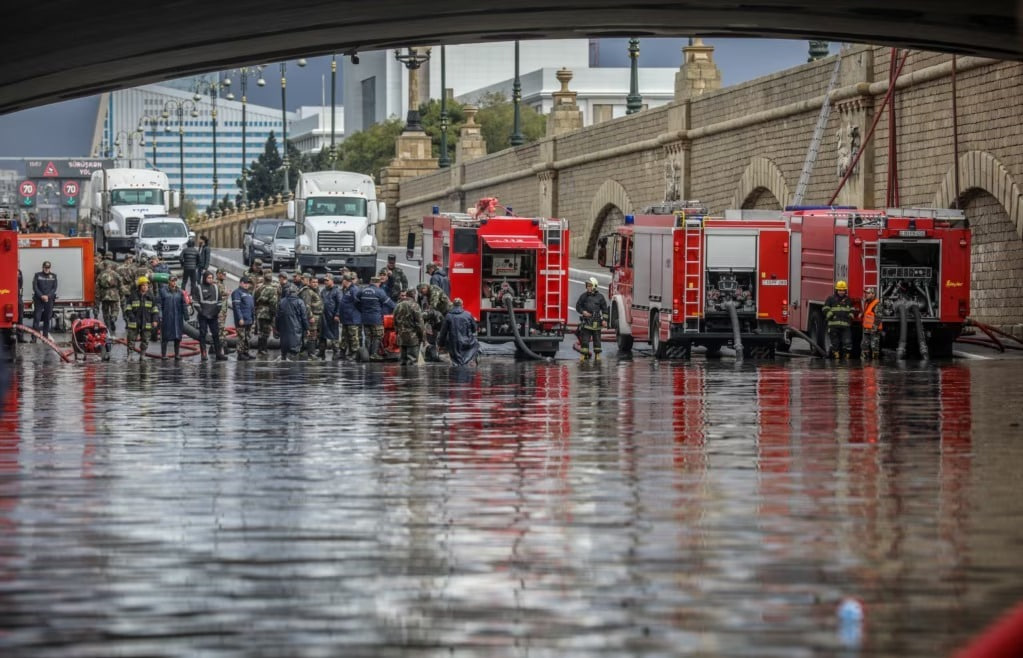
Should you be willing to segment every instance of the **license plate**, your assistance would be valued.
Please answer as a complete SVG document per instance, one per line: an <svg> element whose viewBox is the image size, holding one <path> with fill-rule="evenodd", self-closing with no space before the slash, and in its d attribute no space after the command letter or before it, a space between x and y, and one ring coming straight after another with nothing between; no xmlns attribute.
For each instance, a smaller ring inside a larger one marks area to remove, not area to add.
<svg viewBox="0 0 1023 658"><path fill-rule="evenodd" d="M338 260L331 260L326 263L330 267L340 267L346 265L346 260L342 259Z"/></svg>
<svg viewBox="0 0 1023 658"><path fill-rule="evenodd" d="M900 230L897 234L901 237L926 237L926 231L922 230Z"/></svg>

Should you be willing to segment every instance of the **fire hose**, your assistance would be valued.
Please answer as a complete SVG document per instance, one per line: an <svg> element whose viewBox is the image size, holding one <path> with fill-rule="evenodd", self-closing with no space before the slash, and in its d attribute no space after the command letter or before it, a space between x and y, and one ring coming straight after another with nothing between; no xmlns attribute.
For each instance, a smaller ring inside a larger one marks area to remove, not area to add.
<svg viewBox="0 0 1023 658"><path fill-rule="evenodd" d="M508 312L515 343L521 353L535 360L544 360L544 357L532 351L527 345L519 333L518 327L515 318L513 304L513 297L509 294L505 294L502 298L504 305Z"/></svg>
<svg viewBox="0 0 1023 658"><path fill-rule="evenodd" d="M926 335L918 303L901 303L897 305L899 316L899 335L896 355L898 360L904 360L906 356L906 344L908 333L908 309L912 310L919 343L920 356L925 360L929 358L929 354L926 341Z"/></svg>
<svg viewBox="0 0 1023 658"><path fill-rule="evenodd" d="M64 362L71 362L70 357L74 350L62 350L53 340L34 329L20 324L13 324L14 329L31 335L40 340L56 352Z"/></svg>
<svg viewBox="0 0 1023 658"><path fill-rule="evenodd" d="M733 348L735 352L735 358L742 361L743 355L743 344L742 346L740 327L737 312L734 302L728 301L725 305L728 310L733 332Z"/></svg>
<svg viewBox="0 0 1023 658"><path fill-rule="evenodd" d="M789 327L788 331L806 341L809 345L812 351L817 353L822 358L827 358L827 354L824 349L806 334L800 330L794 327Z"/></svg>
<svg viewBox="0 0 1023 658"><path fill-rule="evenodd" d="M987 339L972 337L961 337L957 338L957 342L982 346L992 348L1004 353L1005 349L1019 350L1023 350L1023 341L1007 333L992 326L982 323L971 318L966 319L965 326L979 328L987 337ZM1000 336L1020 344L1016 345L1007 344L998 338Z"/></svg>

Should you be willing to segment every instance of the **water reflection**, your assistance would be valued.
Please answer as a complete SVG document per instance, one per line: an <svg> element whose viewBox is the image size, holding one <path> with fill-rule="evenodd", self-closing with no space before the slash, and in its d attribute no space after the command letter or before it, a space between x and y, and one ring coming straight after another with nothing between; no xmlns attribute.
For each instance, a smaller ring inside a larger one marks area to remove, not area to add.
<svg viewBox="0 0 1023 658"><path fill-rule="evenodd" d="M756 364L694 359L690 364L631 362L533 364L494 360L479 368L262 362L167 367L160 363L63 365L43 357L21 365L0 428L0 652L49 649L53 655L250 654L253 646L270 655L440 653L462 655L830 655L843 650L835 629L834 605L848 595L865 602L868 622L856 655L929 656L946 654L1023 595L1023 529L1013 521L1023 510L1017 490L1023 438L1010 404L1022 388L1006 364L836 367L805 361Z"/></svg>

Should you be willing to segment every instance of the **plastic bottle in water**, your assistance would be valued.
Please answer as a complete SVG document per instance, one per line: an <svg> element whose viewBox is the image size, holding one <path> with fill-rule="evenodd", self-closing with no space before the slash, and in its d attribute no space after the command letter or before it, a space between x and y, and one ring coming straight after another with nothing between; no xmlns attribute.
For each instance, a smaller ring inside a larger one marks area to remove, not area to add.
<svg viewBox="0 0 1023 658"><path fill-rule="evenodd" d="M855 598L847 597L842 600L837 609L838 627L839 638L844 646L851 647L859 646L862 638L864 615L863 605Z"/></svg>

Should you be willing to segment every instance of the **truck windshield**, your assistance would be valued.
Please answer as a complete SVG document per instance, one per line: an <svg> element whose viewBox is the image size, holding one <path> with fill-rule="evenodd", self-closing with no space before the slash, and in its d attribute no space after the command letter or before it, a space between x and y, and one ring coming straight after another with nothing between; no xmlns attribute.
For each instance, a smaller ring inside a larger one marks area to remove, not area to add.
<svg viewBox="0 0 1023 658"><path fill-rule="evenodd" d="M164 205L164 194L163 190L157 189L118 189L111 191L111 205Z"/></svg>
<svg viewBox="0 0 1023 658"><path fill-rule="evenodd" d="M143 224L140 233L140 237L147 238L180 238L187 237L188 234L186 226L181 222L147 222Z"/></svg>
<svg viewBox="0 0 1023 658"><path fill-rule="evenodd" d="M319 216L340 216L367 217L367 199L356 197L314 197L306 199L305 212L306 217Z"/></svg>
<svg viewBox="0 0 1023 658"><path fill-rule="evenodd" d="M296 227L293 223L292 225L283 225L278 228L275 239L294 240L296 236Z"/></svg>

